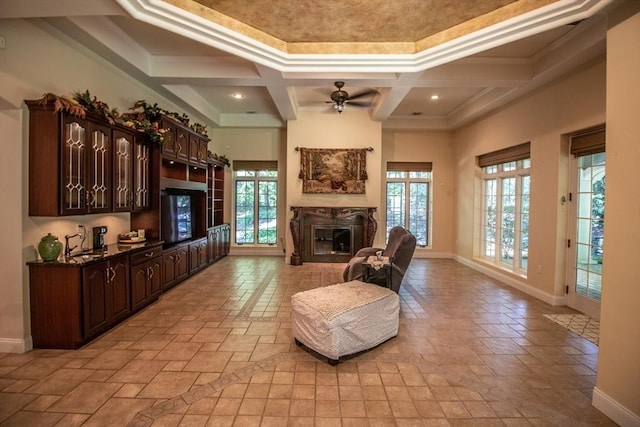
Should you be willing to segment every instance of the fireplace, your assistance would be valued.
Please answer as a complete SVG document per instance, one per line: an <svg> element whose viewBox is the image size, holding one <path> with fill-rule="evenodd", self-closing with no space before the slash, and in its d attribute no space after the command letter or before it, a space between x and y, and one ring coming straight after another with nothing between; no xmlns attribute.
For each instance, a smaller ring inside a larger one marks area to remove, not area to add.
<svg viewBox="0 0 640 427"><path fill-rule="evenodd" d="M372 245L377 228L377 224L373 214L377 208L339 208L317 207L290 207L295 212L290 224L294 246L294 252L291 256L291 265L300 265L304 262L348 262L360 248Z"/></svg>
<svg viewBox="0 0 640 427"><path fill-rule="evenodd" d="M314 255L340 254L345 255L350 255L353 244L352 241L352 235L353 227L318 225L314 225L312 228L312 251Z"/></svg>

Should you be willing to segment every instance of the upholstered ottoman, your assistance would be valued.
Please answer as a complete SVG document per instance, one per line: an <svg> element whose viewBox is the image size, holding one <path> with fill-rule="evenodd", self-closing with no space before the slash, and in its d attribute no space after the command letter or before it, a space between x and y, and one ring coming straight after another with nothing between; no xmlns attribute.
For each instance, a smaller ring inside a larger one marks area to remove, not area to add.
<svg viewBox="0 0 640 427"><path fill-rule="evenodd" d="M348 282L314 289L294 294L291 299L292 309L292 332L297 344L302 345L328 358L330 364L336 365L342 357L370 349L397 335L399 320L399 296L390 289L356 280Z"/></svg>

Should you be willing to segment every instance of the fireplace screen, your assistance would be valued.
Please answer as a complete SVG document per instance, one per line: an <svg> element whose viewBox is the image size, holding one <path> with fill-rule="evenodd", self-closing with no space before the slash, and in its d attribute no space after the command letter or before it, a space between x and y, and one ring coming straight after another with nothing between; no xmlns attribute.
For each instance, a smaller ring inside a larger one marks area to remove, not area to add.
<svg viewBox="0 0 640 427"><path fill-rule="evenodd" d="M351 249L353 245L352 238L352 231L351 227L343 227L314 225L312 228L313 255L318 255L337 254L342 255L347 254L351 254Z"/></svg>

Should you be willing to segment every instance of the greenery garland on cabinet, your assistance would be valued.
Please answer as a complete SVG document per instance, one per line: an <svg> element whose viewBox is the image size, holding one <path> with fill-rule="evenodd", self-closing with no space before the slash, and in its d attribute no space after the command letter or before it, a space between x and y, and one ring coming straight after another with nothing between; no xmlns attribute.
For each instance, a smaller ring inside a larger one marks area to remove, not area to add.
<svg viewBox="0 0 640 427"><path fill-rule="evenodd" d="M164 142L164 134L169 130L159 128L158 123L160 116L164 115L190 128L200 135L207 136L207 126L199 123L191 124L188 115L170 111L159 107L156 102L152 105L143 100L136 101L130 109L131 113L121 113L115 108L110 108L107 103L99 100L90 94L89 89L82 92L77 91L71 96L46 93L38 100L42 104L54 103L54 112L63 111L79 117L84 118L87 112L90 112L104 118L111 124L116 124L135 129L148 135L153 142L160 143Z"/></svg>

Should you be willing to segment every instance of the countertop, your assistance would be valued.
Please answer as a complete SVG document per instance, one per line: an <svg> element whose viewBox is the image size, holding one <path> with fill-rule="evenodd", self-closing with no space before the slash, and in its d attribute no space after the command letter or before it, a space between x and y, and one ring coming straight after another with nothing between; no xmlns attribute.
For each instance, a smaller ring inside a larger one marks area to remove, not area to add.
<svg viewBox="0 0 640 427"><path fill-rule="evenodd" d="M34 266L81 266L99 262L121 255L134 253L158 246L160 246L165 242L157 240L148 240L148 241L130 244L123 244L119 243L107 245L105 249L96 251L91 250L87 251L77 251L68 256L61 255L56 261L46 261L38 260L27 262L27 265Z"/></svg>

